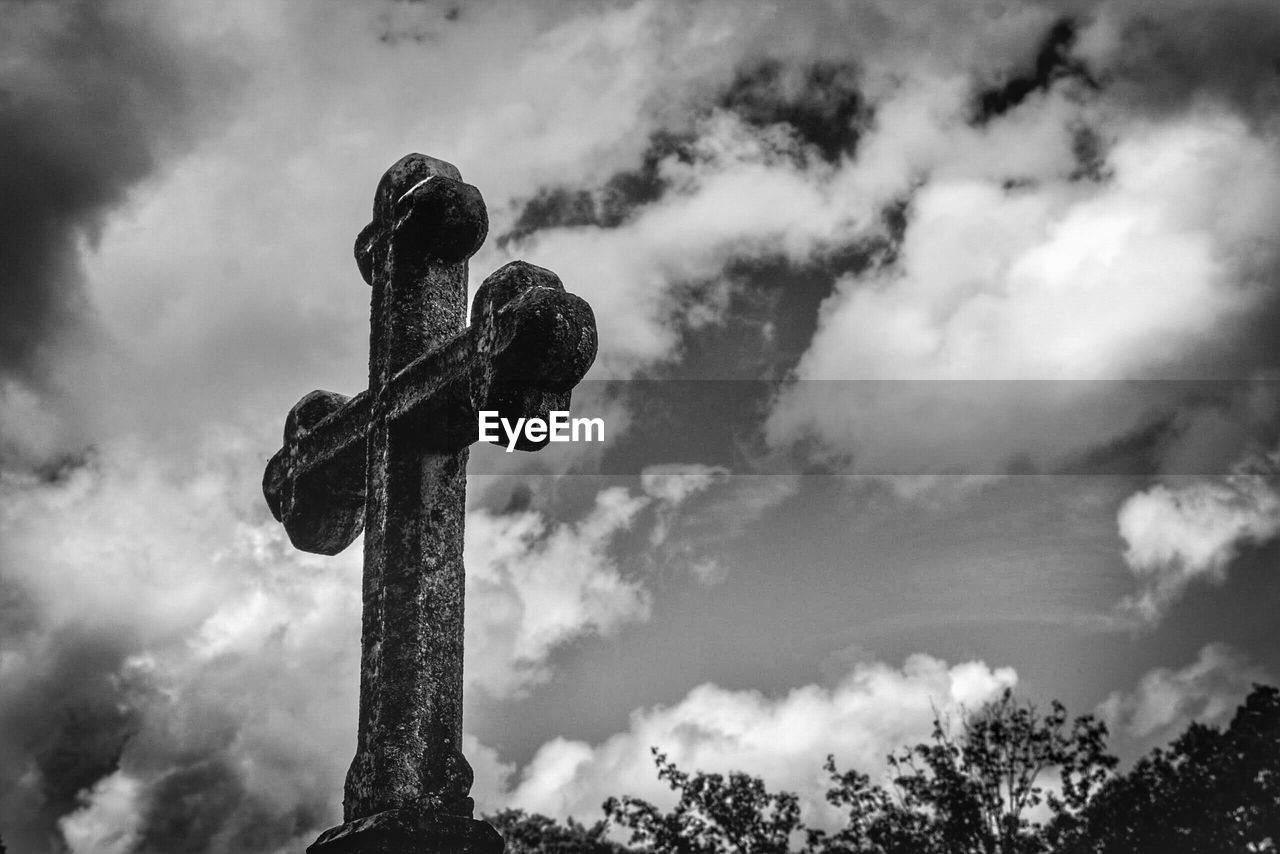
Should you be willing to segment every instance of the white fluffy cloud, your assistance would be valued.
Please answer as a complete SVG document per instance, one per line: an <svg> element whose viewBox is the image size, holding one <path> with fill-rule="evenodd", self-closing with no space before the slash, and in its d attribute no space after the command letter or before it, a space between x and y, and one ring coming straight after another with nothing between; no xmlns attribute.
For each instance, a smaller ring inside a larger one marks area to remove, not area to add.
<svg viewBox="0 0 1280 854"><path fill-rule="evenodd" d="M1119 532L1126 545L1124 560L1141 585L1139 591L1123 599L1122 607L1154 622L1195 582L1224 583L1230 566L1243 547L1265 543L1280 535L1280 494L1276 486L1276 474L1280 467L1280 452L1267 455L1257 455L1240 464L1234 473L1219 479L1198 479L1184 485L1159 484L1128 498L1118 512Z"/></svg>
<svg viewBox="0 0 1280 854"><path fill-rule="evenodd" d="M1247 656L1223 643L1211 643L1201 649L1196 660L1179 669L1164 667L1153 669L1144 675L1132 691L1111 693L1098 707L1097 713L1112 729L1147 743L1166 741L1176 736L1192 721L1216 725L1227 723L1236 708L1250 692L1253 683L1269 681L1271 677L1265 669L1250 662Z"/></svg>
<svg viewBox="0 0 1280 854"><path fill-rule="evenodd" d="M59 826L72 854L129 854L138 839L140 782L135 778L118 771L99 781L89 790L83 793L81 807L60 819Z"/></svg>
<svg viewBox="0 0 1280 854"><path fill-rule="evenodd" d="M693 281L715 280L732 258L779 254L801 261L851 227L853 217L863 212L860 201L833 196L824 186L831 176L827 170L806 171L775 155L776 147L759 131L747 128L733 116L718 114L698 124L697 161L690 166L670 157L664 171L676 189L661 200L644 208L632 221L617 228L580 227L549 229L539 233L529 246L567 281L579 282L596 311L602 345L599 373L626 377L638 368L672 356L679 341L679 323L696 324L718 320L727 304L722 293L691 304L678 287ZM794 144L783 139L779 146L794 149Z"/></svg>
<svg viewBox="0 0 1280 854"><path fill-rule="evenodd" d="M519 694L548 675L547 658L557 646L586 633L610 634L629 621L648 619L651 595L640 581L623 577L608 551L615 534L629 529L649 499L629 493L625 488L609 488L598 493L592 510L579 522L554 524L536 509L501 515L479 510L468 515L465 560L468 567L467 680L495 695Z"/></svg>
<svg viewBox="0 0 1280 854"><path fill-rule="evenodd" d="M664 464L646 467L641 473L641 486L646 494L664 501L669 505L678 506L693 495L703 492L715 484L725 482L729 473L724 468L699 464Z"/></svg>
<svg viewBox="0 0 1280 854"><path fill-rule="evenodd" d="M112 443L53 480L6 474L0 486L0 560L7 596L22 607L21 623L9 622L0 664L0 719L11 738L0 744L7 775L0 810L10 839L23 839L17 816L40 805L42 787L65 785L58 770L21 751L24 743L46 744L43 756L103 742L102 772L69 791L59 827L74 851L128 851L141 834L181 851L207 832L229 851L254 828L283 847L305 845L322 826L335 821L341 781L354 747L360 623L359 544L333 559L294 550L260 498L258 456L244 436L210 435L183 462L164 462L134 443ZM535 509L501 515L474 508L467 519L467 684L503 697L518 695L548 675L549 659L560 646L584 636L617 632L626 622L648 619L651 595L644 580L622 572L612 553L614 538L643 520L664 538L677 506L718 479L712 470L650 473L641 490L603 489L580 519L556 522ZM467 736L477 776L477 797L494 809L511 768L489 749ZM187 826L178 827L161 819L189 791L200 791L203 807ZM68 724L79 714L88 714L92 726Z"/></svg>
<svg viewBox="0 0 1280 854"><path fill-rule="evenodd" d="M0 702L8 752L24 743L45 745L32 755L6 755L5 795L0 798L0 815L16 844L49 809L64 809L62 828L73 850L128 850L139 833L160 847L190 848L212 822L229 846L253 831L269 841L332 818L335 779L339 781L351 751L359 650L359 551L326 560L294 551L261 502L257 455L245 436L212 430L182 461L167 461L133 442L112 442L53 480L9 476L0 495L0 566L6 588L22 606L22 625L9 625L0 668L5 689ZM183 826L160 819L194 788L202 792L202 808ZM61 755L90 757L77 771L49 758ZM46 797L40 813L23 813L35 792Z"/></svg>
<svg viewBox="0 0 1280 854"><path fill-rule="evenodd" d="M1124 127L1108 158L1115 177L1103 186L1063 181L1069 160L1035 168L1031 179L1046 184L1002 189L994 170L1002 148L988 139L984 171L956 163L925 185L915 197L898 268L867 280L848 280L823 311L823 326L800 368L804 378L1037 379L1104 379L1141 377L1179 357L1222 321L1250 308L1257 293L1251 278L1270 259L1260 239L1280 223L1280 158L1238 118L1210 110L1170 124ZM1047 101L1037 118L1055 132L1061 157L1071 116ZM1017 165L1001 163L1006 178L1017 177Z"/></svg>
<svg viewBox="0 0 1280 854"><path fill-rule="evenodd" d="M1165 122L1109 120L1111 179L1101 184L1069 180L1073 123L1098 118L1065 97L1048 97L1020 108L1011 137L957 126L962 101L936 103L944 89L932 89L931 111L892 103L859 162L888 175L882 160L916 157L924 183L915 194L896 264L843 279L823 306L818 330L797 369L798 384L780 398L768 425L775 443L814 435L837 453L853 455L853 469L875 473L993 472L1021 455L1044 467L1142 426L1180 394L1176 384L1133 386L1122 380L1219 375L1210 346L1270 297L1265 277L1277 259L1268 237L1280 226L1280 156L1243 118L1211 107ZM923 125L925 142L894 144ZM958 142L953 148L930 148L928 140ZM1012 177L1030 180L1030 185L1001 186ZM1042 145L1026 145L1027 136L1045 138ZM893 154L877 155L879 144L892 147ZM1031 153L1005 157L1015 146Z"/></svg>
<svg viewBox="0 0 1280 854"><path fill-rule="evenodd" d="M497 514L478 507L467 518L465 559L468 569L467 682L497 696L520 696L549 676L552 654L562 645L589 635L611 636L629 622L644 621L650 617L652 596L646 579L624 571L611 551L616 537L637 527L643 514L650 548L681 562L700 580L709 581L720 576L720 568L708 559L697 560L685 544L671 541L681 507L691 498L726 480L723 470L698 464L653 466L643 471L639 493L620 486L599 490L589 511L580 520L555 523L537 508Z"/></svg>
<svg viewBox="0 0 1280 854"><path fill-rule="evenodd" d="M1008 668L993 669L978 661L953 665L919 653L908 658L899 669L880 662L859 662L834 686L807 685L773 698L754 691L733 691L705 683L674 705L633 711L628 729L594 745L561 737L545 744L523 770L509 797L512 805L549 815L589 821L598 816L604 795L634 794L664 805L674 802L670 791L657 779L650 748L656 747L683 769L713 772L744 770L763 777L770 787L798 792L811 819L832 819L823 800L829 781L821 766L830 752L841 768L856 767L872 774L881 771L886 753L928 737L934 713L976 707L1016 682L1016 673Z"/></svg>

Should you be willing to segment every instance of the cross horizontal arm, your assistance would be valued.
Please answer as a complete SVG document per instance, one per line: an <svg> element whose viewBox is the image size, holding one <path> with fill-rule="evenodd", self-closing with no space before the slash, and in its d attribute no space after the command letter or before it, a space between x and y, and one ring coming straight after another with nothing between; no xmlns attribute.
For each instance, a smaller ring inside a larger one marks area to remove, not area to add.
<svg viewBox="0 0 1280 854"><path fill-rule="evenodd" d="M457 450L478 440L478 410L501 409L522 391L566 394L586 371L596 352L594 315L586 301L563 290L534 286L514 297L495 313L483 316L452 340L405 366L380 390L369 389L346 401L333 393L314 392L300 401L286 425L284 444L267 465L263 487L270 508L297 547L330 555L346 547L359 533L363 520L347 521L362 503L365 441L373 422L384 419L410 425L421 424L422 443L439 451ZM315 518L293 526L289 518L299 514L333 517L334 524L317 524ZM315 492L317 503L308 499Z"/></svg>

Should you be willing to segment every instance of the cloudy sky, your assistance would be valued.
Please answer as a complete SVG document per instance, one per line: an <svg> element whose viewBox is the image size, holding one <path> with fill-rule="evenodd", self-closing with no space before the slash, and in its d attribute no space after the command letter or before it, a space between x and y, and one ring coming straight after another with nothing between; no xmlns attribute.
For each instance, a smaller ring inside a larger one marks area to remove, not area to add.
<svg viewBox="0 0 1280 854"><path fill-rule="evenodd" d="M0 724L0 834L12 852L297 852L340 818L341 781L355 746L360 544L331 559L294 551L262 500L259 483L290 405L315 387L355 394L366 382L369 296L350 254L384 168L412 150L451 160L486 195L491 238L471 262L471 283L516 257L551 268L596 310L602 351L573 408L607 420L606 442L527 455L477 448L468 493L467 747L482 811L512 806L593 822L608 794L662 795L647 749L658 745L684 768L747 770L801 794L811 821L824 821L822 758L875 773L889 749L927 735L932 709L971 708L1005 687L1105 717L1125 758L1166 740L1192 719L1221 722L1255 682L1280 678L1280 443L1280 119L1280 8L1271 0L955 0L744 3L128 2L0 0Z"/></svg>

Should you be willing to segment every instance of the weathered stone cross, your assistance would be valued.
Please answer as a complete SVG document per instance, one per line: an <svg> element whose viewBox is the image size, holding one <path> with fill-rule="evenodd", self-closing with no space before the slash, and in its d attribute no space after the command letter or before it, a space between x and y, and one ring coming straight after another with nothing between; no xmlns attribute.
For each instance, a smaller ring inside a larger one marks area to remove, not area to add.
<svg viewBox="0 0 1280 854"><path fill-rule="evenodd" d="M346 779L343 824L322 834L308 852L421 850L501 852L502 841L489 825L472 819L471 770L461 751L462 711L465 473L469 445L477 439L477 411L492 408L511 420L568 409L570 390L591 366L597 345L594 316L586 301L565 291L555 273L520 261L503 266L479 287L466 329L467 260L487 237L488 215L480 194L450 163L412 153L387 170L376 190L372 221L356 239L355 253L360 272L372 288L369 387L352 399L327 391L313 391L295 405L285 421L284 444L267 465L264 481L266 501L296 547L311 552L336 555L365 530L360 701L357 751ZM518 445L532 451L546 442Z"/></svg>

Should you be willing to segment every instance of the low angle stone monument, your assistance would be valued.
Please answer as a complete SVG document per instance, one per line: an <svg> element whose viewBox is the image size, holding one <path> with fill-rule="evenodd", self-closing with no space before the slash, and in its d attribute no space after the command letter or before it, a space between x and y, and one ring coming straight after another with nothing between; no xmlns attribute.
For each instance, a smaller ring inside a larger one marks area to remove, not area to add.
<svg viewBox="0 0 1280 854"><path fill-rule="evenodd" d="M463 554L466 466L480 410L495 410L511 420L568 409L570 392L594 361L597 343L594 315L585 300L566 292L554 272L522 262L507 263L479 286L466 326L467 262L488 235L488 216L482 197L449 162L411 153L386 171L375 192L372 222L358 236L354 253L361 275L372 288L368 388L353 398L317 390L300 399L285 419L283 446L267 464L263 487L267 503L297 549L336 555L364 531L362 647L357 748L344 787L344 823L325 832L307 849L310 854L419 851L500 853L504 842L490 825L473 817L472 771L462 752L464 573ZM546 443L521 440L520 448L534 451Z"/></svg>

